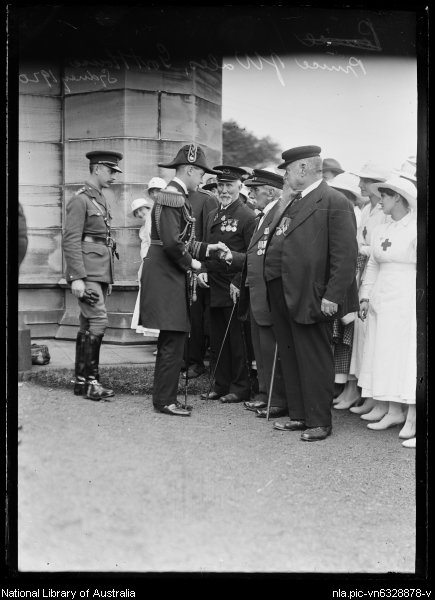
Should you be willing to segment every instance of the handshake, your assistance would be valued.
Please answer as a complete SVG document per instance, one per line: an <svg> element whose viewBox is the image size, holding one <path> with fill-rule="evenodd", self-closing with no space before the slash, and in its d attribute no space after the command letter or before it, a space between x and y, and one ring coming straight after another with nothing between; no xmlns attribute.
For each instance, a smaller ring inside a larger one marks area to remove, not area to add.
<svg viewBox="0 0 435 600"><path fill-rule="evenodd" d="M214 244L208 244L208 253L212 252L213 251L217 252L217 255L220 260L231 261L232 257L232 255L231 250L227 247L225 243L224 243L220 241L218 243Z"/></svg>

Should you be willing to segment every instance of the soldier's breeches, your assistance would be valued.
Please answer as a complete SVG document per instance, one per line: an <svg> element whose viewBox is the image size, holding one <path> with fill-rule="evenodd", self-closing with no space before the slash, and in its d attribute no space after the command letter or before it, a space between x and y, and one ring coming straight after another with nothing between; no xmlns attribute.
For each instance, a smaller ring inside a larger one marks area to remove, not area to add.
<svg viewBox="0 0 435 600"><path fill-rule="evenodd" d="M108 284L100 282L91 282L85 281L86 289L91 289L98 294L98 299L94 305L90 305L84 302L79 301L80 315L79 319L80 331L88 331L93 334L98 336L104 334L108 324L107 312L105 303L107 294Z"/></svg>

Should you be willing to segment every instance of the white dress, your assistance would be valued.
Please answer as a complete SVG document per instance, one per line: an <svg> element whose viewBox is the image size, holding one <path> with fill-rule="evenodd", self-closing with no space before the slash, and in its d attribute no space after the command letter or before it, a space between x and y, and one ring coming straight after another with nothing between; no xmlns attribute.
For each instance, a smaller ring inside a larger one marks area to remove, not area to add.
<svg viewBox="0 0 435 600"><path fill-rule="evenodd" d="M147 328L140 325L138 325L140 305L141 283L140 285L143 260L147 254L150 244L150 232L151 222L149 216L138 232L141 240L141 247L140 252L141 262L138 273L139 288L136 301L131 323L131 328L136 330L136 333L142 334L145 336L154 337L158 337L160 330Z"/></svg>
<svg viewBox="0 0 435 600"><path fill-rule="evenodd" d="M370 202L362 208L360 219L360 223L357 232L358 250L359 254L368 258L370 255L372 234L378 225L384 223L389 219L378 203L373 208ZM358 378L360 372L365 341L366 321L356 318L354 322L354 330L351 359L349 371L350 378ZM359 291L364 280L367 265L366 264L359 279ZM359 292L359 299L363 297Z"/></svg>
<svg viewBox="0 0 435 600"><path fill-rule="evenodd" d="M358 384L362 389L362 397L372 397L377 400L390 401L414 404L416 388L416 350L416 258L417 230L415 213L411 212L398 221L391 220L375 229L372 236L372 249L361 290L361 297L369 299L366 336Z"/></svg>

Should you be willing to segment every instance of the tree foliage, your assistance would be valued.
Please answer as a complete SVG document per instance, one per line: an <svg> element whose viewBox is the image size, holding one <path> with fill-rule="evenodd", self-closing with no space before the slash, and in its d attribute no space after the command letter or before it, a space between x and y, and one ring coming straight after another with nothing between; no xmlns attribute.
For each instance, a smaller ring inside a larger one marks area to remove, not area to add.
<svg viewBox="0 0 435 600"><path fill-rule="evenodd" d="M254 134L241 127L233 120L223 122L223 164L242 166L247 166L253 168L259 168L271 164L277 164L280 160L280 156L282 151L277 143L268 136L261 138L256 137Z"/></svg>

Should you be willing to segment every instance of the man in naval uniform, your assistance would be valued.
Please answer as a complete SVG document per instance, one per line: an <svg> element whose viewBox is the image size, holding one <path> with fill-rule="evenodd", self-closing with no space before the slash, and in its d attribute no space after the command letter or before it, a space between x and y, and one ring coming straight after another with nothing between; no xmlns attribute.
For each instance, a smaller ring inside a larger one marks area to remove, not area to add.
<svg viewBox="0 0 435 600"><path fill-rule="evenodd" d="M240 271L231 282L230 290L233 299L240 296L238 308L238 317L243 320L250 318L252 340L257 368L259 391L253 400L244 403L245 407L260 417L267 417L267 402L273 372L272 393L269 417L279 417L287 414L287 403L281 369L281 362L277 356L274 374L273 369L276 345L276 340L272 325L272 320L267 297L266 284L263 277L265 248L270 224L277 209L283 186L283 177L273 171L254 169L251 177L245 182L258 211L255 230L246 253L226 252L224 257L231 270Z"/></svg>
<svg viewBox="0 0 435 600"><path fill-rule="evenodd" d="M117 173L122 172L118 164L122 157L122 153L110 151L93 151L86 154L90 162L90 177L69 202L66 208L65 230L63 237L63 248L66 265L66 281L71 287L71 292L79 301L80 314L79 319L79 329L76 340L75 378L74 393L92 400L105 400L115 395L113 391L103 387L99 380L99 359L101 343L108 323L105 301L107 295L111 293L111 286L113 282L113 256L117 256L116 245L111 233L110 224L112 218L109 205L103 191L114 183Z"/></svg>
<svg viewBox="0 0 435 600"><path fill-rule="evenodd" d="M189 307L193 300L193 292L192 285L195 280L194 273L201 269L201 263L198 259L202 245L207 249L207 245L195 240L195 223L189 198L189 193L197 189L205 173L216 173L207 166L204 151L195 144L189 144L182 147L170 163L158 164L164 168L175 169L175 175L164 190L160 191L156 196L151 215L151 244L147 255L144 259L141 280L141 292L139 325L159 330L152 399L155 411L174 416L191 416L191 407L184 407L177 399L180 371L182 364L185 344L190 327ZM208 247L208 253L217 250L220 245Z"/></svg>
<svg viewBox="0 0 435 600"><path fill-rule="evenodd" d="M183 375L189 379L196 378L205 372L204 358L206 350L207 340L209 336L209 317L210 291L206 288L202 288L198 286L196 292L196 301L192 303L190 312L191 320L191 330L185 348L184 363L186 370L188 367L188 373ZM188 198L192 208L192 215L195 219L195 240L202 241L204 237L205 224L210 212L218 207L218 201L217 196L202 187L198 187L197 190L189 192Z"/></svg>
<svg viewBox="0 0 435 600"><path fill-rule="evenodd" d="M215 367L215 375L214 390L208 394L208 399L218 399L225 404L250 400L251 388L247 352L246 329L237 317L230 294L230 284L234 274L226 263L218 258L209 257L205 262L206 271L197 276L200 287L210 287L210 337L211 353L215 361L220 356ZM220 207L209 214L204 239L208 243L222 242L227 248L236 252L246 252L255 227L255 212L245 205L240 196L242 184L241 178L247 173L243 168L224 165L212 167L218 171L217 179ZM224 343L224 335L228 326L228 332ZM206 393L201 397L207 397Z"/></svg>

